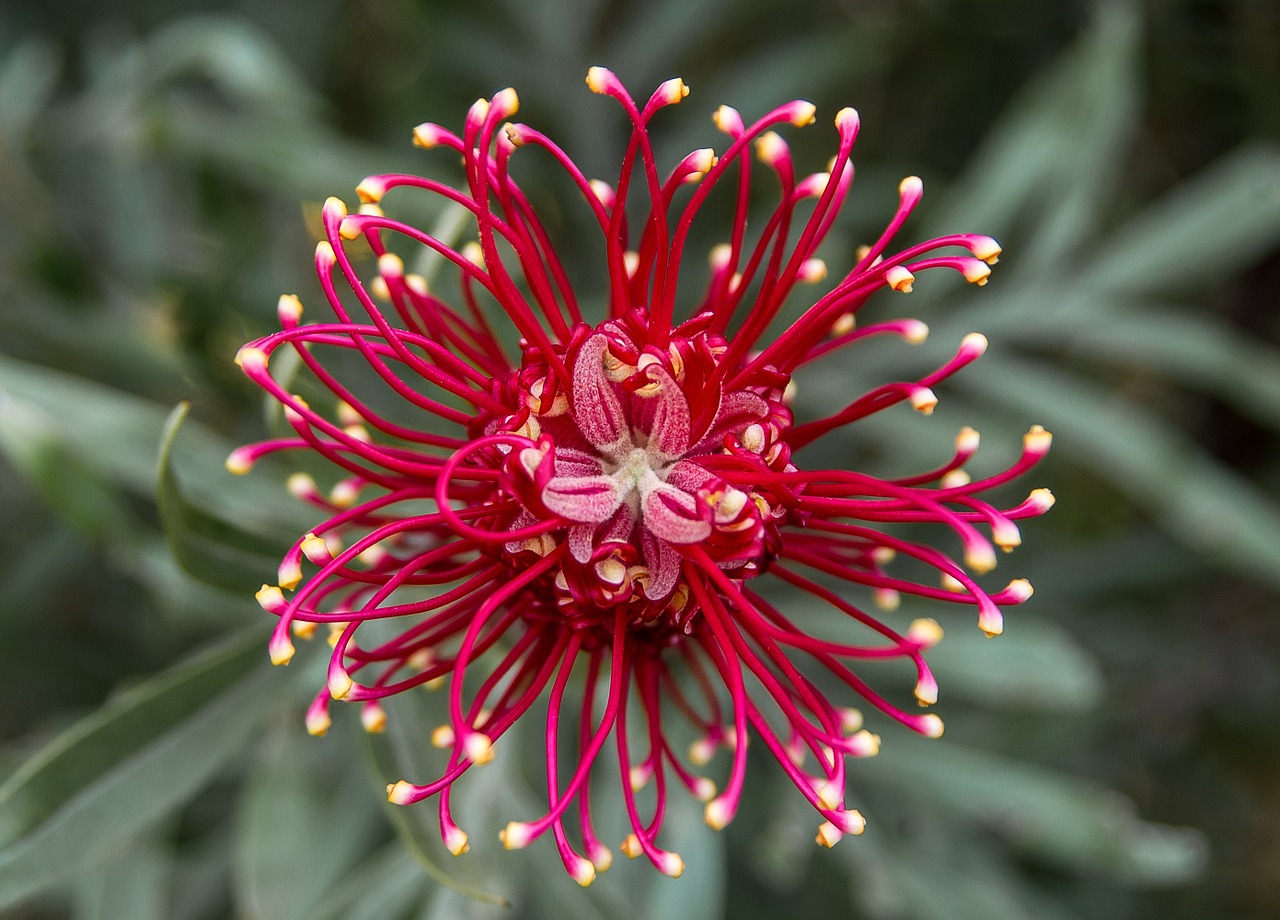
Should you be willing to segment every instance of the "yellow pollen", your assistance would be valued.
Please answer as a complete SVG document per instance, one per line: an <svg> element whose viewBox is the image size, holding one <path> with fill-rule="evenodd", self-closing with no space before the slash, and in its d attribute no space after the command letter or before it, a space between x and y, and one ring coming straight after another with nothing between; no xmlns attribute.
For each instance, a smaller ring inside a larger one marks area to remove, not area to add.
<svg viewBox="0 0 1280 920"><path fill-rule="evenodd" d="M283 593L279 587L272 585L264 584L255 595L255 599L266 611L278 610L285 606L286 602Z"/></svg>
<svg viewBox="0 0 1280 920"><path fill-rule="evenodd" d="M720 831L729 824L733 817L730 805L722 798L714 798L706 804L704 811L704 820L713 830Z"/></svg>
<svg viewBox="0 0 1280 920"><path fill-rule="evenodd" d="M584 888L588 887L594 882L596 875L596 868L591 861L581 859L575 860L574 867L570 873L574 881Z"/></svg>
<svg viewBox="0 0 1280 920"><path fill-rule="evenodd" d="M269 643L269 653L271 662L275 666L288 665L294 656L295 648L287 634L281 633Z"/></svg>
<svg viewBox="0 0 1280 920"><path fill-rule="evenodd" d="M279 297L277 305L277 313L282 321L287 320L297 323L303 314L303 307L299 297L294 294L284 294Z"/></svg>
<svg viewBox="0 0 1280 920"><path fill-rule="evenodd" d="M690 89L681 78L677 77L666 81L658 88L667 104L677 104L689 95Z"/></svg>
<svg viewBox="0 0 1280 920"><path fill-rule="evenodd" d="M519 98L514 88L508 87L495 94L493 101L493 105L503 112L505 117L515 114L519 108Z"/></svg>
<svg viewBox="0 0 1280 920"><path fill-rule="evenodd" d="M880 750L881 741L880 736L866 730L862 729L849 736L848 741L855 751L854 756L863 757L872 757L877 756Z"/></svg>
<svg viewBox="0 0 1280 920"><path fill-rule="evenodd" d="M893 290L903 293L911 292L915 277L912 272L902 265L894 265L885 272L885 280Z"/></svg>
<svg viewBox="0 0 1280 920"><path fill-rule="evenodd" d="M444 840L446 847L453 856L461 856L470 850L467 834L459 828L455 826L450 826L446 831L444 835Z"/></svg>
<svg viewBox="0 0 1280 920"><path fill-rule="evenodd" d="M509 850L520 849L528 845L531 840L531 826L524 822L510 821L504 829L499 832L499 837L505 848Z"/></svg>
<svg viewBox="0 0 1280 920"><path fill-rule="evenodd" d="M989 264L980 260L974 260L972 261L966 261L962 270L964 276L966 280L979 286L983 286L988 282L991 272Z"/></svg>
<svg viewBox="0 0 1280 920"><path fill-rule="evenodd" d="M266 368L268 361L268 354L261 349L250 346L240 348L234 360L236 364L247 372L260 372Z"/></svg>
<svg viewBox="0 0 1280 920"><path fill-rule="evenodd" d="M412 802L414 789L412 784L404 780L400 780L392 784L388 784L386 788L388 801L394 804L404 805Z"/></svg>
<svg viewBox="0 0 1280 920"><path fill-rule="evenodd" d="M925 415L931 414L936 407L938 401L936 396L930 388L926 387L919 387L911 391L909 400L913 408Z"/></svg>
<svg viewBox="0 0 1280 920"><path fill-rule="evenodd" d="M321 709L314 712L308 713L305 724L308 734L314 737L321 737L325 735L332 724L331 718L326 710Z"/></svg>
<svg viewBox="0 0 1280 920"><path fill-rule="evenodd" d="M597 66L593 66L589 68L586 77L586 83L593 93L602 94L606 92L609 79L613 76L612 72L603 67Z"/></svg>
<svg viewBox="0 0 1280 920"><path fill-rule="evenodd" d="M323 210L326 216L334 216L339 218L343 218L349 213L346 204L340 199L334 196L330 196L324 201Z"/></svg>
<svg viewBox="0 0 1280 920"><path fill-rule="evenodd" d="M831 848L840 840L843 835L831 822L827 821L821 824L816 837L815 842L827 848Z"/></svg>
<svg viewBox="0 0 1280 920"><path fill-rule="evenodd" d="M487 735L479 732L470 732L466 736L463 743L463 748L468 758L477 766L486 764L493 760L494 755L492 741Z"/></svg>
<svg viewBox="0 0 1280 920"><path fill-rule="evenodd" d="M875 605L878 609L890 612L898 609L901 603L901 596L899 592L893 589L887 588L878 588L874 590L872 598Z"/></svg>
<svg viewBox="0 0 1280 920"><path fill-rule="evenodd" d="M356 192L362 202L375 204L381 201L387 190L385 179L371 176L364 179L356 186Z"/></svg>
<svg viewBox="0 0 1280 920"><path fill-rule="evenodd" d="M931 713L921 718L921 729L923 734L927 737L935 739L941 737L944 731L944 725L942 719L935 714Z"/></svg>
<svg viewBox="0 0 1280 920"><path fill-rule="evenodd" d="M713 121L718 129L724 133L731 134L736 126L741 125L741 118L736 109L726 105L722 105L718 107L713 115Z"/></svg>
<svg viewBox="0 0 1280 920"><path fill-rule="evenodd" d="M788 148L785 142L776 132L768 131L756 138L755 145L757 158L763 163L771 166L788 154Z"/></svg>
<svg viewBox="0 0 1280 920"><path fill-rule="evenodd" d="M384 732L387 722L387 715L384 709L374 701L362 708L361 715L362 725L366 732L373 734L378 734Z"/></svg>
<svg viewBox="0 0 1280 920"><path fill-rule="evenodd" d="M854 331L856 327L856 318L854 313L849 312L840 315L833 323L831 329L831 334L836 337L843 336Z"/></svg>
<svg viewBox="0 0 1280 920"><path fill-rule="evenodd" d="M802 100L796 107L790 120L795 127L803 127L813 123L815 119L816 107L811 103Z"/></svg>
<svg viewBox="0 0 1280 920"><path fill-rule="evenodd" d="M340 667L333 672L328 681L328 688L332 698L338 700L343 700L349 695L354 685L352 680L345 670Z"/></svg>
<svg viewBox="0 0 1280 920"><path fill-rule="evenodd" d="M980 333L975 332L966 334L962 340L961 347L962 352L966 355L973 355L980 356L985 353L989 345L989 341L986 336Z"/></svg>
<svg viewBox="0 0 1280 920"><path fill-rule="evenodd" d="M973 571L984 575L996 567L997 562L994 550L990 544L983 541L967 548L965 554L965 565Z"/></svg>
<svg viewBox="0 0 1280 920"><path fill-rule="evenodd" d="M938 644L944 636L943 630L936 620L929 618L919 618L911 622L906 633L906 638L924 650L932 648Z"/></svg>
<svg viewBox="0 0 1280 920"><path fill-rule="evenodd" d="M1049 450L1052 440L1052 434L1039 425L1034 425L1024 437L1024 449L1031 453L1044 453Z"/></svg>

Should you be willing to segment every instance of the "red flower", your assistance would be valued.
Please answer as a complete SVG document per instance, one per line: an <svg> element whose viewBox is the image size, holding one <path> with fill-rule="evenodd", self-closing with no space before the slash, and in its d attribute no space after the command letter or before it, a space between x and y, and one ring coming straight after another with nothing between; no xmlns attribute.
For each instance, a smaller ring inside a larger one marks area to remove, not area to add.
<svg viewBox="0 0 1280 920"><path fill-rule="evenodd" d="M963 429L951 459L927 473L888 480L853 471L801 468L792 455L825 433L902 402L928 414L936 401L930 387L980 356L986 339L968 335L950 361L917 381L885 384L822 418L795 420L790 405L791 376L806 363L868 337L891 334L918 343L928 330L916 319L854 327L854 313L880 288L909 291L916 272L946 267L981 285L1000 249L988 236L948 235L887 256L885 249L922 196L918 178L903 180L898 210L884 233L818 301L772 341L764 338L794 286L826 278L816 252L850 190L857 114L846 108L835 117L840 145L828 171L797 179L787 145L771 128L812 122L814 107L801 100L779 107L749 126L725 106L714 117L729 143L721 156L697 149L661 178L650 145L647 126L657 111L688 94L681 80L666 81L640 109L610 71L593 67L586 82L623 105L634 126L617 185L588 180L552 141L525 125L504 123L518 108L512 89L472 106L461 137L433 124L417 128L415 141L462 155L468 181L464 191L416 175L378 175L362 182L359 214L330 198L315 263L336 320L303 326L297 297L280 299L281 331L245 346L237 359L247 374L282 403L294 436L240 448L228 463L242 473L261 455L290 449L319 453L345 473L326 497L307 475L294 476L292 489L331 517L296 543L258 599L279 620L269 650L278 665L294 654L290 637L329 623L334 644L326 687L307 714L308 729L325 732L330 698L363 702L366 727L377 731L385 719L379 700L419 685L448 685L450 720L432 736L448 757L438 779L389 786L390 800L404 805L437 795L443 839L455 854L467 850L467 836L450 817L450 787L471 767L488 762L502 734L546 697L547 812L505 828L503 843L518 848L550 830L570 874L585 886L612 861L593 829L588 783L604 745L616 746L631 831L621 849L677 876L684 863L658 844L669 783L706 801L706 820L717 830L733 819L743 788L748 733L757 737L823 818L817 840L827 846L864 825L846 801L846 758L873 755L879 745L846 702L859 698L924 736L942 733L937 715L904 712L867 685L853 667L863 659L905 658L914 665L919 704L933 704L938 689L922 655L942 634L934 620L919 620L901 634L822 583L837 579L867 588L878 605L892 607L901 593L974 606L983 631L1001 632L1000 605L1022 603L1032 591L1023 579L991 594L973 580L1020 540L1015 520L1043 513L1053 501L1045 489L1002 511L982 496L1030 468L1049 448L1049 434L1033 427L1019 460L1001 474L972 482L962 468L977 449L977 432ZM514 150L542 147L577 185L603 236L609 283L607 317L590 326L531 203L507 170ZM732 169L737 171L736 212L728 242L712 251L710 286L678 322L677 287L692 221ZM401 188L437 194L466 213L477 237L460 249L382 213L380 200ZM832 616L864 626L868 644L849 645L806 634L756 589L767 575L804 591ZM752 145L780 186L780 200L753 243L746 235ZM313 408L270 374L269 356L290 347L335 401ZM965 562L880 529L898 522L941 523L958 537ZM459 284L449 297L410 272L392 248L453 263ZM630 238L624 206L632 180L641 183L650 205L638 238ZM347 351L364 366L362 397L320 357ZM937 569L942 588L892 573L895 554ZM723 791L695 772L722 746L731 756ZM345 247L356 240L377 256L377 274L363 280ZM691 723L699 738L686 754L672 745L672 721ZM488 319L499 311L514 326L519 359ZM849 691L829 700L812 676L821 670ZM577 738L576 764L557 763L563 734ZM583 683L581 711L565 712L569 682ZM651 781L656 789L643 814L635 791ZM644 731L625 725L640 712Z"/></svg>

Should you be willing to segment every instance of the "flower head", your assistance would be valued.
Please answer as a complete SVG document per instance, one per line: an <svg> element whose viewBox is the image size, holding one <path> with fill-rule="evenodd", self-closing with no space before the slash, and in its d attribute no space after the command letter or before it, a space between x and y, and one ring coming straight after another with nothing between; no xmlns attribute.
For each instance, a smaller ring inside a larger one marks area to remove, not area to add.
<svg viewBox="0 0 1280 920"><path fill-rule="evenodd" d="M846 760L875 754L879 742L848 703L860 701L925 736L942 734L938 716L901 709L858 676L858 662L901 658L914 668L919 705L935 703L938 689L923 655L942 635L931 618L898 632L864 609L840 584L860 589L881 607L895 607L902 594L973 607L987 634L1001 632L1001 606L1023 602L1032 591L1023 579L991 592L975 581L1020 540L1015 520L1041 514L1053 501L1045 489L1002 511L983 496L1033 466L1048 449L1049 434L1033 427L1019 460L1002 473L974 481L963 470L979 445L976 431L961 430L951 459L924 473L889 480L850 470L807 468L796 453L826 433L902 403L927 414L937 402L932 387L983 354L985 337L968 335L948 362L917 380L884 384L819 418L796 418L791 410L792 376L810 362L876 335L921 342L928 330L911 318L855 325L856 312L881 288L905 293L926 269L950 269L981 285L1000 249L988 236L954 234L889 254L888 245L922 197L919 179L903 180L898 209L883 234L788 329L768 335L796 284L824 282L828 268L816 255L850 189L858 115L850 108L836 114L838 149L827 171L799 177L779 130L812 122L815 108L802 100L778 107L749 125L728 106L715 111L724 150L698 149L661 174L647 132L656 112L688 95L683 81L667 81L639 106L610 71L596 67L587 85L621 104L633 126L617 183L589 180L551 139L511 119L519 105L512 89L473 104L460 135L436 125L419 126L415 141L462 156L465 188L411 175L379 175L360 183L358 213L330 198L315 264L334 319L303 325L297 297L280 298L281 331L245 346L237 359L247 375L280 401L293 434L239 449L228 464L241 473L263 454L292 450L320 454L341 473L327 494L306 474L291 478L290 489L328 516L293 546L258 600L278 621L269 652L279 665L295 654L292 639L327 624L333 645L326 684L306 716L313 734L328 729L330 698L362 703L366 728L380 731L387 717L379 701L416 686L447 687L449 720L431 735L445 762L438 778L389 786L390 801L407 804L436 796L445 843L457 854L470 845L450 812L450 786L470 769L490 761L508 729L545 700L547 811L508 824L501 840L516 849L550 831L571 877L587 885L613 858L594 830L589 783L606 744L615 748L630 827L621 849L677 876L684 864L659 841L668 788L678 784L706 803L706 821L717 830L731 821L742 797L748 736L758 738L818 813L817 842L828 846L864 826L846 791ZM509 173L511 157L524 146L551 158L576 186L604 241L608 296L600 315L587 320L533 204ZM691 226L712 190L724 186L737 202L728 240L711 251L709 284L692 306L676 302ZM394 193L436 195L460 210L472 239L463 245L384 215L380 202ZM810 635L760 590L771 580L797 588L832 619L864 630L863 645ZM753 240L746 233L753 153L779 186L779 200ZM327 394L312 406L272 374L271 357L291 348ZM964 560L884 529L908 522L941 524ZM440 291L405 265L426 255L458 278ZM648 209L634 237L625 209L635 184ZM698 771L724 748L723 790ZM943 585L925 584L908 574L923 563ZM906 573L895 572L894 556L916 560ZM575 763L558 760L575 743Z"/></svg>

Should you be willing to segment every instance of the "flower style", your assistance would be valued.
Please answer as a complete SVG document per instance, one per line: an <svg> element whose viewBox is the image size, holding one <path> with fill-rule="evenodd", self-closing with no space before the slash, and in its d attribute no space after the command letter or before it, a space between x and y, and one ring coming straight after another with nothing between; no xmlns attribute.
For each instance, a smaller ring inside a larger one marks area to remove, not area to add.
<svg viewBox="0 0 1280 920"><path fill-rule="evenodd" d="M922 707L936 702L937 686L922 654L942 636L936 621L924 618L900 633L845 597L835 581L866 587L874 603L892 609L902 593L976 607L979 627L992 636L1001 631L1001 605L1022 603L1032 592L1024 579L991 593L974 580L1021 540L1015 521L1045 512L1053 498L1040 488L1012 509L1000 510L982 496L1032 467L1049 448L1049 434L1033 427L1015 464L997 475L972 481L963 468L978 448L978 433L963 428L951 458L931 471L892 480L839 469L805 469L793 455L826 433L905 401L927 415L936 403L931 387L981 356L987 340L967 335L951 360L918 380L882 385L824 417L797 421L791 409L792 375L809 362L876 335L923 341L925 324L909 318L854 327L854 313L882 287L906 293L919 271L942 267L982 285L1000 248L986 235L947 235L886 256L886 248L922 197L920 180L905 179L893 220L846 274L776 338L765 339L796 284L822 282L827 268L815 255L851 188L858 116L851 108L837 113L838 150L827 171L797 178L789 149L774 127L812 123L815 107L801 100L778 107L749 126L728 106L714 113L726 150L695 149L662 178L647 133L653 116L689 93L680 79L664 82L640 108L610 71L596 67L586 83L623 106L633 129L616 185L588 179L550 138L511 119L519 104L510 88L472 105L461 136L430 123L415 129L416 144L462 156L465 189L410 175L377 175L360 183L357 214L334 198L325 203L315 266L337 320L303 325L297 296L280 298L281 331L244 346L237 359L246 374L281 403L293 434L237 449L227 463L243 473L262 455L289 450L319 454L343 472L329 493L301 472L290 480L291 490L330 517L293 545L259 600L278 620L269 648L274 663L288 663L297 637L328 623L333 647L326 686L306 714L311 733L326 732L330 699L362 702L365 727L379 731L387 718L379 701L414 687L447 687L449 720L431 735L446 763L437 779L390 785L389 800L404 805L437 796L442 839L456 855L469 841L450 813L450 787L467 771L490 760L502 735L545 698L546 812L507 826L501 840L514 849L550 831L571 877L586 886L613 858L594 830L590 784L605 745L615 746L630 832L620 848L677 877L684 863L658 842L671 782L704 801L707 824L719 830L733 818L742 795L749 733L760 741L822 818L816 841L828 846L865 823L846 801L846 759L874 755L880 742L845 703L856 697L923 736L942 734L937 715L904 711L870 687L853 666L863 660L906 659L916 671L915 696ZM589 325L533 205L508 170L520 147L542 148L575 185L603 236L608 276L607 316ZM713 189L724 184L737 205L728 241L711 251L709 284L699 302L676 320L677 290L692 224ZM383 196L412 190L439 196L463 213L476 236L462 247L384 215ZM759 589L769 575L870 637L859 646L809 635ZM752 147L780 188L780 199L753 243L747 239ZM314 408L270 372L269 358L288 347L331 396ZM964 561L881 529L906 521L942 524L958 537ZM457 270L455 296L439 293L404 265L410 253ZM320 358L337 351L359 360L363 398ZM631 181L641 183L649 207L636 240L625 209ZM941 587L891 572L896 554L936 571ZM723 790L696 772L724 748L729 765ZM356 268L370 249L377 263L366 279ZM563 765L560 753L576 743L576 763ZM513 331L490 324L500 314Z"/></svg>

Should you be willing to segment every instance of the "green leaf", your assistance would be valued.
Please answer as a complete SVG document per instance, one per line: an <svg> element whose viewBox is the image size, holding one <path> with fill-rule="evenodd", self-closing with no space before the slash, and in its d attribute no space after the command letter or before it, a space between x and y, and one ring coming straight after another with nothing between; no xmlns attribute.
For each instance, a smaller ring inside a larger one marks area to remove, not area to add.
<svg viewBox="0 0 1280 920"><path fill-rule="evenodd" d="M1043 898L1021 873L1014 871L1001 847L989 837L984 838L973 825L957 828L948 824L939 814L917 815L909 825L897 828L873 811L868 815L869 831L857 839L841 843L837 851L850 867L852 900L873 917L911 918L915 920L1065 920L1067 914L1055 906L1044 905Z"/></svg>
<svg viewBox="0 0 1280 920"><path fill-rule="evenodd" d="M155 840L144 840L129 848L111 863L84 873L75 886L76 920L172 920L169 901L173 879L173 860Z"/></svg>
<svg viewBox="0 0 1280 920"><path fill-rule="evenodd" d="M58 51L52 42L38 39L28 39L14 46L0 62L0 120L6 144L17 146L25 143L34 123L53 95L61 68Z"/></svg>
<svg viewBox="0 0 1280 920"><path fill-rule="evenodd" d="M0 355L0 398L4 403L29 407L27 411L56 419L59 432L68 447L102 478L130 487L142 494L150 494L154 486L154 448L163 424L165 411L144 400L71 375Z"/></svg>
<svg viewBox="0 0 1280 920"><path fill-rule="evenodd" d="M256 585L270 579L280 559L283 547L279 543L267 539L205 511L186 497L172 464L173 449L179 430L189 411L189 404L183 402L171 413L161 440L157 479L157 502L164 531L174 556L185 570L200 581L235 591L249 591Z"/></svg>
<svg viewBox="0 0 1280 920"><path fill-rule="evenodd" d="M243 916L287 920L313 917L350 866L358 862L382 823L377 801L370 793L361 758L355 755L350 739L314 739L305 734L298 719L289 717L267 741L246 785L241 802L234 880L237 903Z"/></svg>
<svg viewBox="0 0 1280 920"><path fill-rule="evenodd" d="M933 227L952 233L955 226L971 226L1004 238L1025 219L1034 224L1024 236L1035 248L1020 255L1019 270L1041 271L1050 259L1059 259L1089 237L1105 213L1105 202L1117 175L1114 164L1133 135L1137 102L1136 60L1138 25L1132 6L1124 3L1101 4L1086 37L1041 78L1030 84L991 130L967 172L968 180L958 183L942 209L931 209Z"/></svg>
<svg viewBox="0 0 1280 920"><path fill-rule="evenodd" d="M0 411L21 411L26 418L54 419L61 442L78 463L105 482L119 485L150 499L156 492L156 445L161 441L171 414L169 408L91 381L35 364L0 355ZM223 465L234 444L194 421L184 426L182 440L173 446L174 460L188 476L186 487L192 500L224 521L238 521L246 532L289 535L305 532L315 517L298 503L284 497L282 468L263 462L250 477L233 477Z"/></svg>
<svg viewBox="0 0 1280 920"><path fill-rule="evenodd" d="M1019 609L1009 613L1008 628L998 641L992 641L970 624L956 624L928 657L946 696L957 695L993 706L1054 711L1083 711L1096 704L1102 692L1102 680L1097 664L1061 630L1037 617L1034 611L1028 612Z"/></svg>
<svg viewBox="0 0 1280 920"><path fill-rule="evenodd" d="M1280 152L1266 147L1249 147L1231 154L1135 216L1108 237L1103 248L1089 261L1088 280L1092 286L1124 290L1169 291L1212 288L1273 250L1280 240Z"/></svg>
<svg viewBox="0 0 1280 920"><path fill-rule="evenodd" d="M1006 331L1002 338L1015 338L1021 342L1053 348L1068 347L1077 353L1129 369L1152 369L1175 383L1213 393L1243 413L1272 427L1280 427L1280 352L1262 341L1244 336L1210 314L1196 316L1171 305L1151 304L1136 308L1120 299L1090 297L1096 308L1091 316L1063 315L1061 310L1049 311L1034 324L1021 324Z"/></svg>
<svg viewBox="0 0 1280 920"><path fill-rule="evenodd" d="M504 897L484 890L456 870L450 871L443 867L446 862L455 858L444 848L437 833L433 833L423 815L424 807L408 808L386 802L385 814L402 842L429 876L444 886L468 899L492 905L509 906ZM385 734L367 734L368 745L377 774L383 777L398 777L405 769L405 759L396 750L423 744L422 732L414 731L411 737L405 735L413 719L392 716ZM422 706L414 706L410 713L421 716Z"/></svg>
<svg viewBox="0 0 1280 920"><path fill-rule="evenodd" d="M1022 361L988 353L983 362L982 373L957 378L957 384L989 401L1003 402L1040 420L1056 434L1055 450L1069 454L1155 512L1163 528L1182 543L1215 556L1223 564L1249 572L1272 583L1280 583L1280 513L1275 504L1245 480L1222 466L1182 433L1134 403L1085 380L1038 362Z"/></svg>
<svg viewBox="0 0 1280 920"><path fill-rule="evenodd" d="M135 540L137 527L132 513L115 490L82 458L66 436L59 419L40 408L13 398L0 388L0 449L46 502L76 529L85 534L98 537L111 536L115 541L130 543Z"/></svg>
<svg viewBox="0 0 1280 920"><path fill-rule="evenodd" d="M0 907L7 906L102 863L144 827L184 804L247 745L263 716L274 707L284 678L266 664L264 631L255 628L129 690L68 730L29 760L0 787Z"/></svg>
<svg viewBox="0 0 1280 920"><path fill-rule="evenodd" d="M1143 822L1134 815L1130 804L1122 797L1045 768L971 750L949 743L901 736L885 747L879 756L859 764L862 780L909 789L913 798L926 797L963 820L977 823L999 834L1021 850L1068 868L1101 870L1130 883L1150 885L1176 884L1192 877L1202 868L1206 854L1204 840L1198 831Z"/></svg>
<svg viewBox="0 0 1280 920"><path fill-rule="evenodd" d="M426 884L421 868L411 853L397 839L354 870L311 916L312 920L394 920L407 916L414 905L422 902L425 896Z"/></svg>

